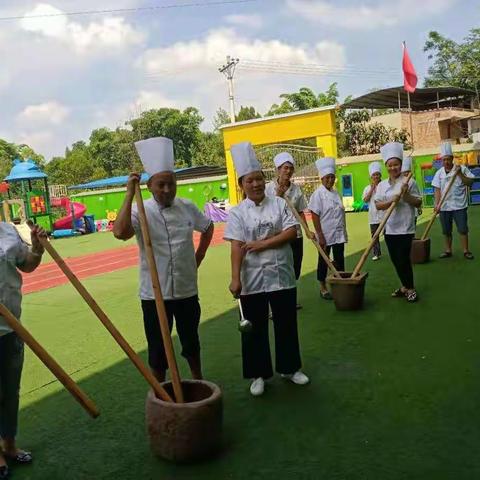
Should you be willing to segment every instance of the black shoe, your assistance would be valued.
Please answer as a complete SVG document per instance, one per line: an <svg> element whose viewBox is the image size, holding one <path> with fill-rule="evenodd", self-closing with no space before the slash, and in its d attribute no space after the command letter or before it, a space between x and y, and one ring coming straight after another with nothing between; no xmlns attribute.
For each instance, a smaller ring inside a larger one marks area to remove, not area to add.
<svg viewBox="0 0 480 480"><path fill-rule="evenodd" d="M467 251L468 252L464 252L464 257L469 260L473 260L474 258L473 254L471 252Z"/></svg>
<svg viewBox="0 0 480 480"><path fill-rule="evenodd" d="M4 480L9 478L9 470L8 466L5 465L0 467L0 480Z"/></svg>
<svg viewBox="0 0 480 480"><path fill-rule="evenodd" d="M443 259L452 257L452 253L450 252L444 252L439 255L440 260L441 259Z"/></svg>

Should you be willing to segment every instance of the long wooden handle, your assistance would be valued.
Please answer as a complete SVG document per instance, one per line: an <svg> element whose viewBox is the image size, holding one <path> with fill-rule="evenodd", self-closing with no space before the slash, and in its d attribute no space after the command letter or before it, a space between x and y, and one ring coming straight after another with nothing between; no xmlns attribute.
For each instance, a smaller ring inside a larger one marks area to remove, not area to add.
<svg viewBox="0 0 480 480"><path fill-rule="evenodd" d="M457 170L451 179L442 195L439 203L437 207L438 211L435 209L433 215L428 224L420 240L425 240L428 236L431 229L438 215L438 213L453 185L457 177L461 170L460 165Z"/></svg>
<svg viewBox="0 0 480 480"><path fill-rule="evenodd" d="M137 205L142 235L145 251L150 272L155 300L167 361L171 374L173 387L175 398L178 403L184 403L183 390L182 392L181 380L176 360L164 302L157 268L153 251L147 217L139 184L136 182L135 193L135 197Z"/></svg>
<svg viewBox="0 0 480 480"><path fill-rule="evenodd" d="M144 364L137 353L133 349L121 334L84 286L72 271L50 242L45 238L40 237L40 241L42 245L78 292L93 312L108 331L127 356L150 385L158 397L166 401L173 401L171 397L158 381L152 373Z"/></svg>
<svg viewBox="0 0 480 480"><path fill-rule="evenodd" d="M331 261L329 257L316 240L312 237L312 233L308 225L301 216L288 198L284 195L284 199L297 220L300 224L304 231L306 235L312 242L327 265L330 270L331 270L333 275L338 278L342 278L340 274L335 267Z"/></svg>
<svg viewBox="0 0 480 480"><path fill-rule="evenodd" d="M379 238L384 229L389 218L392 213L403 195L402 193L399 198L392 202L391 206L387 209L381 222L378 227L369 244L359 260L355 268L352 273L352 278L357 277L364 265L367 260L369 254L373 247L375 243ZM408 184L413 175L413 172L410 172L408 176L404 178L403 184Z"/></svg>
<svg viewBox="0 0 480 480"><path fill-rule="evenodd" d="M100 414L96 406L93 402L80 388L55 360L51 356L35 339L29 332L5 306L0 303L0 314L5 320L8 326L21 338L52 373L64 386L84 409L87 411L92 418L96 418Z"/></svg>

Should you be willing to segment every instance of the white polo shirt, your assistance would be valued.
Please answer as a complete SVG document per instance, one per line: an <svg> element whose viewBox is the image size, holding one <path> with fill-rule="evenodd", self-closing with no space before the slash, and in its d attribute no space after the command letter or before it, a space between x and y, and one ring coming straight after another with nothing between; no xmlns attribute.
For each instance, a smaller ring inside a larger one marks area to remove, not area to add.
<svg viewBox="0 0 480 480"><path fill-rule="evenodd" d="M468 208L468 187L464 185L461 179L457 176L451 189L447 195L445 201L441 207L441 211L453 211ZM445 190L456 170L455 166L447 173L444 167L443 167L436 172L432 181L432 186L440 189L442 195ZM469 169L464 166L461 166L461 170L464 175L469 178L476 178Z"/></svg>
<svg viewBox="0 0 480 480"><path fill-rule="evenodd" d="M336 190L329 190L323 185L317 188L311 197L308 206L309 210L313 212L319 216L323 234L325 238L327 246L335 244L345 243L349 240L346 232L345 211L342 200L339 194Z"/></svg>
<svg viewBox="0 0 480 480"><path fill-rule="evenodd" d="M258 207L253 201L246 199L230 210L224 234L224 239L229 241L236 240L242 242L247 242L268 239L290 228L299 225L283 198L266 196ZM257 252L248 252L243 259L241 271L242 295L246 295L294 288L296 284L293 266L293 256L290 244L286 243L280 247Z"/></svg>
<svg viewBox="0 0 480 480"><path fill-rule="evenodd" d="M415 208L401 199L387 221L385 229L385 233L391 235L415 234ZM403 183L404 177L400 176L395 182L391 183L389 179L381 181L377 187L374 199L377 202L387 202L392 200L394 196L400 194ZM410 195L421 198L421 194L415 181L412 178L409 182L409 191Z"/></svg>
<svg viewBox="0 0 480 480"><path fill-rule="evenodd" d="M21 314L21 306L22 296L21 292L22 282L22 277L17 268L25 262L29 249L27 245L22 241L14 226L4 222L0 222L0 302L8 308L16 318L20 320ZM10 333L12 331L8 326L2 316L0 316L0 336Z"/></svg>
<svg viewBox="0 0 480 480"><path fill-rule="evenodd" d="M295 208L299 213L303 212L307 207L307 202L304 194L299 185L297 185L290 181L290 185L285 194ZM277 196L278 179L276 179L266 184L265 193L267 195L273 197ZM300 224L297 228L297 238L302 238L302 230Z"/></svg>
<svg viewBox="0 0 480 480"><path fill-rule="evenodd" d="M153 197L144 202L156 264L158 271L163 296L165 300L170 300L186 298L197 295L197 270L193 237L193 231L206 232L211 224L211 220L204 216L193 203L185 199L175 198L170 207L162 207ZM140 251L140 290L139 295L142 300L154 300L154 295L138 215L137 204L132 207L132 221Z"/></svg>
<svg viewBox="0 0 480 480"><path fill-rule="evenodd" d="M383 212L377 209L374 198L375 196L375 190L370 198L369 203L368 201L369 208L368 212L369 224L380 224L383 217ZM370 191L372 187L371 185L367 185L364 190L362 196L363 201L365 201L366 197Z"/></svg>

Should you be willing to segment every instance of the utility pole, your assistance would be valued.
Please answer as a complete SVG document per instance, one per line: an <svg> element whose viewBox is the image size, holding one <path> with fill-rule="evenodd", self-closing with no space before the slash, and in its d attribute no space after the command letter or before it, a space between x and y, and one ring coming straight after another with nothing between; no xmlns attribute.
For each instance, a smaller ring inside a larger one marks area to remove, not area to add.
<svg viewBox="0 0 480 480"><path fill-rule="evenodd" d="M235 124L235 112L234 89L233 80L236 66L239 62L238 58L235 59L227 55L226 60L226 64L219 68L219 72L224 74L227 79L228 83L229 92L230 112L231 122Z"/></svg>

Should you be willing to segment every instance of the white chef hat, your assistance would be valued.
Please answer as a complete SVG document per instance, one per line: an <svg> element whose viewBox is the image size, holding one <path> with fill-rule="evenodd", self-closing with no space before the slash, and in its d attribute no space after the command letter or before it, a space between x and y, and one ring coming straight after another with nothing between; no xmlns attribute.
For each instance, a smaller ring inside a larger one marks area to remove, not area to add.
<svg viewBox="0 0 480 480"><path fill-rule="evenodd" d="M257 171L261 171L262 167L257 158L254 150L250 142L243 142L231 146L230 150L238 177L238 179L250 173Z"/></svg>
<svg viewBox="0 0 480 480"><path fill-rule="evenodd" d="M403 161L403 144L399 142L391 142L384 145L380 148L380 152L385 163L392 158L397 158Z"/></svg>
<svg viewBox="0 0 480 480"><path fill-rule="evenodd" d="M446 156L454 156L451 143L447 142L445 142L441 144L440 149L440 157L442 158Z"/></svg>
<svg viewBox="0 0 480 480"><path fill-rule="evenodd" d="M331 157L325 157L318 159L315 163L315 164L319 172L320 178L322 178L327 175L331 174L335 174L335 158Z"/></svg>
<svg viewBox="0 0 480 480"><path fill-rule="evenodd" d="M368 168L369 172L369 176L371 176L376 173L381 173L381 166L380 162L374 162L370 163Z"/></svg>
<svg viewBox="0 0 480 480"><path fill-rule="evenodd" d="M412 157L410 156L403 158L401 172L403 173L412 171Z"/></svg>
<svg viewBox="0 0 480 480"><path fill-rule="evenodd" d="M171 139L163 137L155 137L149 139L135 142L135 147L146 172L151 176L161 172L174 172L174 157L173 142Z"/></svg>
<svg viewBox="0 0 480 480"><path fill-rule="evenodd" d="M295 166L295 161L291 154L287 152L281 152L274 157L274 163L276 167L277 168L281 167L284 163L288 162L292 164L292 166Z"/></svg>

